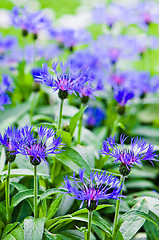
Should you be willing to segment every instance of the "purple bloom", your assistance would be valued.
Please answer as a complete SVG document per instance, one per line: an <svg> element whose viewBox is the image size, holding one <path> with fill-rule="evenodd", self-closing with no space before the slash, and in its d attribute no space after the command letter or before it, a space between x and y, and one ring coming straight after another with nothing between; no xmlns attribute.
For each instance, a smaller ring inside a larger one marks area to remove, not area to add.
<svg viewBox="0 0 159 240"><path fill-rule="evenodd" d="M15 155L19 153L19 149L22 148L23 145L33 140L33 136L31 133L32 128L27 126L20 128L19 129L15 127L8 127L5 131L3 135L0 132L0 144L2 144L6 149L6 154L9 161L14 161L15 159Z"/></svg>
<svg viewBox="0 0 159 240"><path fill-rule="evenodd" d="M53 91L55 91L59 90L63 92L65 91L69 94L73 94L71 93L77 94L75 93L80 91L78 90L83 87L86 82L87 82L88 78L86 74L87 73L86 69L84 70L80 69L80 70L74 67L70 64L67 61L64 65L62 62L53 62L52 67L52 69L48 68L47 63L43 64L41 73L41 77L37 77L38 80L41 80L42 83L52 88ZM61 69L61 73L56 70L59 63ZM52 73L53 72L54 76L49 73L49 69Z"/></svg>
<svg viewBox="0 0 159 240"><path fill-rule="evenodd" d="M64 180L65 183L64 186L68 194L72 194L74 199L81 200L82 202L80 206L81 209L85 201L89 210L95 210L98 204L98 201L102 199L108 199L106 200L113 199L119 199L119 197L124 197L120 193L122 186L117 178L112 175L107 174L106 171L101 172L101 173L96 172L91 172L90 177L90 179L84 177L84 174L85 170L80 170L79 173L79 178L78 180L75 176L75 171L72 180L69 180L67 175Z"/></svg>
<svg viewBox="0 0 159 240"><path fill-rule="evenodd" d="M11 103L10 99L7 93L8 92L12 92L14 88L12 85L12 78L11 80L10 76L3 74L2 77L2 83L0 85L0 110L4 110L3 104L4 105L6 105Z"/></svg>
<svg viewBox="0 0 159 240"><path fill-rule="evenodd" d="M12 23L15 27L20 28L24 31L26 31L26 35L28 31L29 32L32 32L30 33L36 34L41 30L49 27L50 26L50 22L47 17L45 17L41 11L34 12L32 13L28 12L26 8L23 8L23 9L17 6L15 6L12 11L11 15L11 19Z"/></svg>
<svg viewBox="0 0 159 240"><path fill-rule="evenodd" d="M129 100L133 98L134 97L134 93L133 92L126 89L119 89L114 91L116 91L116 93L114 95L115 100L119 103L120 106L125 106L125 105L128 101Z"/></svg>
<svg viewBox="0 0 159 240"><path fill-rule="evenodd" d="M93 19L95 23L102 23L107 24L109 28L111 28L118 22L123 20L123 13L124 9L123 7L116 4L109 4L108 6L104 5L101 5L93 9Z"/></svg>
<svg viewBox="0 0 159 240"><path fill-rule="evenodd" d="M30 160L33 165L39 165L43 159L47 164L46 157L50 154L56 154L61 152L60 147L64 145L62 144L61 143L62 139L61 138L56 136L56 132L52 129L50 127L50 129L44 126L45 127L40 126L42 127L38 127L37 131L38 133L38 137L36 138L29 138L29 141L26 141L26 143L22 145L18 151L18 153L20 153L25 156L30 157ZM27 131L28 130L24 128L23 133L23 138L27 137L28 136L32 136L32 133ZM49 139L49 144L47 144L47 143Z"/></svg>
<svg viewBox="0 0 159 240"><path fill-rule="evenodd" d="M16 37L10 36L2 37L0 34L0 57L8 51L9 51L14 47L15 47L16 44L17 46L17 41Z"/></svg>
<svg viewBox="0 0 159 240"><path fill-rule="evenodd" d="M86 116L85 121L87 126L90 127L100 126L101 122L105 119L105 114L104 112L101 108L97 107L88 107L85 111L85 118Z"/></svg>
<svg viewBox="0 0 159 240"><path fill-rule="evenodd" d="M87 44L91 39L91 34L85 30L76 30L65 28L64 29L60 29L58 30L54 29L50 29L50 34L53 39L58 42L60 47L64 47L72 49L74 46L83 44Z"/></svg>
<svg viewBox="0 0 159 240"><path fill-rule="evenodd" d="M149 160L152 164L154 163L151 161L155 160L157 161L155 158L157 155L154 150L154 146L152 144L148 144L146 140L137 137L135 138L131 138L130 148L126 148L124 144L127 137L124 136L126 135L121 135L120 138L120 144L115 143L115 136L113 137L106 138L106 139L103 143L103 148L100 152L102 153L100 154L108 155L114 158L115 159L114 162L120 162L122 166L126 166L127 170L130 172L131 166L132 168L134 164L141 165L141 162L145 160Z"/></svg>

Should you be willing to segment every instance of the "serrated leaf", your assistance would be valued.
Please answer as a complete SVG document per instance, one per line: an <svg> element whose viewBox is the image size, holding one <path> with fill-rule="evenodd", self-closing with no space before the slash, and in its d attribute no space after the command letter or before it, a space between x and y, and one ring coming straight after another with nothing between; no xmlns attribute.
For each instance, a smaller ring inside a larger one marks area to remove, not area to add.
<svg viewBox="0 0 159 240"><path fill-rule="evenodd" d="M24 239L27 240L42 240L44 230L44 226L45 218L38 218L36 219L25 219L24 222Z"/></svg>
<svg viewBox="0 0 159 240"><path fill-rule="evenodd" d="M81 117L82 116L84 112L87 107L88 106L85 106L81 108L70 120L69 126L70 130L70 134L72 137L74 133L78 122Z"/></svg>
<svg viewBox="0 0 159 240"><path fill-rule="evenodd" d="M55 158L62 162L62 163L66 165L71 169L76 172L79 173L80 168L81 169L85 169L85 173L88 177L90 174L91 170L89 166L86 162L81 156L78 152L71 148L67 148L69 147L65 148L64 147L64 151L62 153L58 154L55 155Z"/></svg>

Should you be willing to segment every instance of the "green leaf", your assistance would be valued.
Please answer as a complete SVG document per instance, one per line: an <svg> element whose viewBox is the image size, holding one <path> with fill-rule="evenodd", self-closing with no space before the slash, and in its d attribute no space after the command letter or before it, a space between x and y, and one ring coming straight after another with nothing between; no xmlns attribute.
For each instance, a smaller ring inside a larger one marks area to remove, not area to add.
<svg viewBox="0 0 159 240"><path fill-rule="evenodd" d="M24 239L27 240L42 240L44 230L44 226L45 218L38 218L36 219L25 219L24 222Z"/></svg>
<svg viewBox="0 0 159 240"><path fill-rule="evenodd" d="M0 127L0 132L3 132L5 128L7 128L9 126L13 125L16 121L16 120L22 116L29 110L30 104L28 104L29 100L27 102L20 104L13 108L7 109L2 113L1 112L0 119L1 124Z"/></svg>
<svg viewBox="0 0 159 240"><path fill-rule="evenodd" d="M11 233L7 234L3 239L4 240L24 240L24 233L23 229L20 225L18 226L13 230L12 229Z"/></svg>
<svg viewBox="0 0 159 240"><path fill-rule="evenodd" d="M56 212L58 209L62 200L63 196L63 194L62 194L56 198L53 202L49 208L48 213L46 218L47 220L53 217Z"/></svg>
<svg viewBox="0 0 159 240"><path fill-rule="evenodd" d="M79 153L74 150L75 149L70 148L66 147L68 148L63 148L64 151L62 153L58 154L55 155L55 158L62 162L62 163L66 165L71 169L76 172L79 173L80 168L85 169L85 173L87 176L91 176L90 175L91 170L89 166L86 162L81 156Z"/></svg>
<svg viewBox="0 0 159 240"><path fill-rule="evenodd" d="M10 175L11 177L24 176L34 176L34 171L30 169L22 169L18 168L20 169L11 169L11 174ZM48 174L40 173L38 172L37 174L41 176L50 176ZM0 175L8 174L7 173L8 171L3 171Z"/></svg>
<svg viewBox="0 0 159 240"><path fill-rule="evenodd" d="M158 240L159 234L159 227L157 230L156 226L147 220L146 220L144 224L144 228L148 237L148 239ZM150 211L151 216L155 217L157 218L158 226L159 224L159 218L156 217L158 216L156 216Z"/></svg>
<svg viewBox="0 0 159 240"><path fill-rule="evenodd" d="M0 163L1 163L0 166L0 174L1 174L4 168L5 164L6 156L5 152L5 148L3 147L1 152Z"/></svg>
<svg viewBox="0 0 159 240"><path fill-rule="evenodd" d="M79 230L67 230L62 232L61 233L60 231L58 235L62 237L63 240L67 239L74 240L85 240L84 234L83 233L78 231ZM91 237L91 240L95 240L94 236L92 239Z"/></svg>
<svg viewBox="0 0 159 240"><path fill-rule="evenodd" d="M74 133L77 125L77 123L83 114L85 110L87 107L88 106L85 106L81 108L70 120L69 126L70 128L70 134L72 137Z"/></svg>
<svg viewBox="0 0 159 240"><path fill-rule="evenodd" d="M4 237L8 234L21 223L18 222L16 222L12 224L7 224L4 230L3 231L2 240L3 240Z"/></svg>
<svg viewBox="0 0 159 240"><path fill-rule="evenodd" d="M50 196L54 194L58 194L64 192L64 190L62 189L58 189L55 188L47 190L39 197L38 203L41 203L39 202Z"/></svg>
<svg viewBox="0 0 159 240"><path fill-rule="evenodd" d="M0 202L0 215L4 223L6 223L6 209L4 205Z"/></svg>
<svg viewBox="0 0 159 240"><path fill-rule="evenodd" d="M116 238L116 240L124 240L124 238L120 231L118 231Z"/></svg>
<svg viewBox="0 0 159 240"><path fill-rule="evenodd" d="M32 190L24 190L17 193L17 194L13 196L11 204L12 208L13 207L17 206L20 202L28 198L33 197L34 197L34 191Z"/></svg>
<svg viewBox="0 0 159 240"><path fill-rule="evenodd" d="M118 230L120 227L120 232L121 232L124 238L124 240L128 240L132 238L138 231L142 226L144 223L146 219L150 221L156 225L157 228L157 224L155 221L148 213L148 209L146 203L146 202L143 198L143 200L135 205L133 210L130 211L124 214L119 218L118 225ZM142 210L144 211L141 211Z"/></svg>
<svg viewBox="0 0 159 240"><path fill-rule="evenodd" d="M59 130L57 132L57 136L61 136L62 140L62 143L66 144L67 147L71 147L71 143L72 139L70 133L65 131Z"/></svg>

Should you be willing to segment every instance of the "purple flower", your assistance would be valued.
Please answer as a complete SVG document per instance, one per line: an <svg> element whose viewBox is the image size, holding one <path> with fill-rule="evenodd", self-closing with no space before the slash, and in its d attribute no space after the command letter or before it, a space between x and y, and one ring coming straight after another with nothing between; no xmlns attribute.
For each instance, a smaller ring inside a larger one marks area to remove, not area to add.
<svg viewBox="0 0 159 240"><path fill-rule="evenodd" d="M59 149L59 148L64 145L61 143L62 139L61 138L56 136L56 132L52 129L50 127L50 129L44 126L43 128L42 126L37 129L38 134L37 138L29 138L29 141L26 141L26 143L22 145L18 151L18 153L20 153L25 156L30 157L30 162L34 165L38 165L40 164L42 160L47 163L46 158L49 154L56 154L61 152L62 150ZM24 128L23 133L23 137L32 136L32 133L27 131L28 130ZM49 139L49 144L47 144L48 142Z"/></svg>
<svg viewBox="0 0 159 240"><path fill-rule="evenodd" d="M137 137L135 138L131 138L130 147L128 147L126 148L124 144L127 137L124 136L126 135L121 135L120 138L120 144L115 143L115 136L113 137L106 138L106 139L103 143L103 147L101 151L100 150L101 154L108 155L114 158L115 159L114 162L120 162L122 167L125 166L127 167L123 170L128 170L128 174L129 173L134 164L141 165L141 162L145 160L149 160L153 165L153 162L151 161L155 160L158 161L155 158L157 155L154 150L154 146L152 144L148 144L146 140ZM123 172L120 174L123 174L124 176Z"/></svg>
<svg viewBox="0 0 159 240"><path fill-rule="evenodd" d="M41 30L50 27L50 22L46 16L45 17L41 11L34 12L32 13L28 12L26 8L23 8L23 9L17 6L14 6L11 15L11 21L14 26L18 28L20 28L25 32L23 33L27 35L28 32L30 32L34 34L36 34Z"/></svg>
<svg viewBox="0 0 159 240"><path fill-rule="evenodd" d="M116 89L115 91L116 93L114 95L114 99L118 102L120 106L125 106L125 105L128 101L129 100L133 98L134 97L134 93L133 92L126 89Z"/></svg>
<svg viewBox="0 0 159 240"><path fill-rule="evenodd" d="M70 64L67 62L63 64L62 62L53 62L52 67L52 69L48 68L47 63L43 64L41 73L41 77L37 77L38 80L41 80L42 83L52 88L53 91L55 91L59 90L63 92L65 91L69 94L73 94L72 93L76 94L76 92L79 92L79 89L82 88L87 81L88 78L86 74L87 73L86 69L80 69L80 70L74 67ZM60 65L61 71L62 72L58 72L57 69L58 64ZM49 71L49 69L53 74L52 76Z"/></svg>
<svg viewBox="0 0 159 240"><path fill-rule="evenodd" d="M3 74L2 77L2 83L0 85L0 110L2 110L3 112L4 108L3 105L6 105L11 103L10 99L7 93L10 92L12 92L14 88L12 85L13 81L12 83L12 80L9 75L7 75Z"/></svg>
<svg viewBox="0 0 159 240"><path fill-rule="evenodd" d="M19 153L19 149L25 144L33 140L33 136L31 133L32 128L28 126L24 126L26 127L19 128L13 127L9 127L6 129L5 130L3 136L0 132L0 144L4 146L5 146L6 150L7 157L9 160L10 161L14 161L15 159L15 155Z"/></svg>
<svg viewBox="0 0 159 240"><path fill-rule="evenodd" d="M101 173L96 172L91 172L90 177L90 179L84 177L84 174L85 170L80 170L79 173L79 178L78 180L75 176L75 171L72 180L68 179L67 175L64 180L65 184L63 184L65 189L67 192L67 194L72 194L74 199L81 200L82 202L80 206L81 209L85 201L89 210L95 210L98 204L98 201L102 199L108 199L106 200L113 199L119 199L119 197L124 197L120 193L122 186L117 178L112 175L107 174L106 171L101 172Z"/></svg>
<svg viewBox="0 0 159 240"><path fill-rule="evenodd" d="M97 107L88 107L85 111L85 118L86 116L85 121L87 126L90 127L100 126L102 122L105 118L105 114L103 110L101 108Z"/></svg>
<svg viewBox="0 0 159 240"><path fill-rule="evenodd" d="M116 4L109 4L108 6L104 5L101 5L93 9L93 19L95 23L102 23L107 24L109 28L111 28L118 22L124 20L122 16L123 16L124 7L123 9L123 7Z"/></svg>
<svg viewBox="0 0 159 240"><path fill-rule="evenodd" d="M9 35L5 37L2 37L0 34L0 57L8 51L9 51L14 47L15 47L16 44L17 46L17 38L12 36L9 36Z"/></svg>
<svg viewBox="0 0 159 240"><path fill-rule="evenodd" d="M76 30L65 28L63 29L57 29L59 30L54 29L50 29L50 34L53 39L58 42L60 47L64 47L72 49L74 46L83 44L87 44L91 39L91 34L85 30L81 29L82 30Z"/></svg>

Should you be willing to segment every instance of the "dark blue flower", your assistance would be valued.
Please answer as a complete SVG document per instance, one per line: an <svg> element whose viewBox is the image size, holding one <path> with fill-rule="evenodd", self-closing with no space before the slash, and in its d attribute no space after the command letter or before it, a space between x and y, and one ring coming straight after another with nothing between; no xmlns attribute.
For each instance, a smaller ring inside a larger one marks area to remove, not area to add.
<svg viewBox="0 0 159 240"><path fill-rule="evenodd" d="M61 72L58 72L57 69L59 62L53 62L52 67L52 69L48 68L47 63L43 64L41 73L41 77L37 77L38 80L41 80L42 83L52 88L53 91L55 91L59 90L68 92L68 94L72 94L72 93L76 94L84 85L87 81L88 78L86 74L88 70L84 69L80 69L80 70L74 67L70 64L67 61L64 65L61 61L60 64ZM51 73L50 75L49 69L53 74L53 76Z"/></svg>
<svg viewBox="0 0 159 240"><path fill-rule="evenodd" d="M61 152L62 150L58 149L65 144L61 144L62 139L61 138L56 136L56 132L52 129L50 127L50 129L44 126L45 127L40 126L42 127L38 127L37 131L38 135L37 138L29 138L29 141L26 141L26 143L22 145L18 151L18 153L20 153L25 156L30 157L30 160L33 165L37 165L41 163L42 160L46 162L47 164L46 157L50 154L56 154ZM24 128L23 133L23 137L32 136L32 132L28 133L27 129ZM48 141L49 139L49 143L48 145Z"/></svg>
<svg viewBox="0 0 159 240"><path fill-rule="evenodd" d="M107 138L103 143L103 148L100 152L102 153L100 154L108 155L114 158L115 159L114 162L120 162L123 166L124 164L129 171L131 167L133 167L134 164L141 165L141 162L145 160L149 160L153 165L153 160L156 160L156 158L155 158L157 155L154 150L154 146L152 144L148 144L146 140L137 137L135 138L131 138L130 147L126 147L124 143L127 138L125 135L121 135L120 138L120 144L115 143L115 137L116 136Z"/></svg>
<svg viewBox="0 0 159 240"><path fill-rule="evenodd" d="M134 93L133 92L126 89L116 89L115 91L114 98L119 104L121 106L125 106L125 105L128 101L129 100L133 98L134 97Z"/></svg>
<svg viewBox="0 0 159 240"><path fill-rule="evenodd" d="M103 110L101 108L97 107L89 107L85 110L85 114L86 118L85 121L87 126L92 127L99 126L101 123L105 118L105 114Z"/></svg>
<svg viewBox="0 0 159 240"><path fill-rule="evenodd" d="M8 92L12 92L14 88L12 84L13 83L12 80L9 75L3 74L2 77L2 83L0 85L0 110L4 111L2 110L4 110L4 106L2 105L6 105L11 103L10 98L8 95Z"/></svg>
<svg viewBox="0 0 159 240"><path fill-rule="evenodd" d="M79 178L78 180L75 176L75 171L72 180L68 179L68 176L65 177L64 182L65 182L64 187L68 194L72 194L74 199L81 200L82 202L80 206L80 209L83 205L85 201L87 204L87 208L89 209L94 208L91 210L95 210L98 204L98 201L102 199L108 199L106 200L113 199L119 199L119 197L123 197L120 193L122 186L119 180L111 174L111 175L106 173L106 171L100 172L91 172L90 177L90 179L84 177L84 174L85 170L80 170L79 173Z"/></svg>

